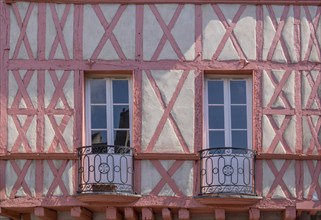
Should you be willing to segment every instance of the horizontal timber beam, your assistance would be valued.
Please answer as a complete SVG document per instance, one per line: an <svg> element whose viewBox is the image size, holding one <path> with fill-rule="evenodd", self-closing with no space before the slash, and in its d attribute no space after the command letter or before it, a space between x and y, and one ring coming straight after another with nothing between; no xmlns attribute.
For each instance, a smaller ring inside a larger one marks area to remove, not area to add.
<svg viewBox="0 0 321 220"><path fill-rule="evenodd" d="M78 160L77 153L8 153L6 154L0 154L0 160ZM133 155L135 160L187 160L185 161L193 160L195 161L200 160L198 153L185 153L187 154L181 153L137 153ZM321 160L321 155L301 154L285 154L259 153L256 155L256 159L263 160L272 160L272 159L276 160L280 159L287 160Z"/></svg>
<svg viewBox="0 0 321 220"><path fill-rule="evenodd" d="M23 69L34 70L53 70L57 69L62 70L86 70L90 71L117 70L151 69L152 70L176 69L183 70L232 70L256 70L275 69L290 70L305 71L314 70L316 71L321 70L321 63L311 62L285 63L280 63L269 61L263 61L249 60L248 65L244 66L241 60L225 61L205 61L207 60L197 61L164 60L156 61L146 61L124 60L114 61L92 60L85 60L81 61L73 60L48 60L44 61L30 60L8 60L8 70L15 70Z"/></svg>
<svg viewBox="0 0 321 220"><path fill-rule="evenodd" d="M319 0L282 0L284 1L278 0L179 0L181 1L175 0L156 0L152 2L156 4L167 3L178 3L201 4L212 3L219 4L217 3L234 4L277 4L288 5L292 4L297 5L319 5L321 4ZM107 3L130 4L148 4L152 1L146 0L49 0L5 0L5 2L9 3L20 2L18 1L35 2L39 2L62 3L75 3L79 4L84 3Z"/></svg>
<svg viewBox="0 0 321 220"><path fill-rule="evenodd" d="M76 160L78 159L77 154L78 153L8 153L4 154L0 154L0 160L20 160L18 159L25 160Z"/></svg>
<svg viewBox="0 0 321 220"><path fill-rule="evenodd" d="M134 155L134 158L138 160L199 160L200 158L198 154L194 153L195 154L187 153L138 153Z"/></svg>

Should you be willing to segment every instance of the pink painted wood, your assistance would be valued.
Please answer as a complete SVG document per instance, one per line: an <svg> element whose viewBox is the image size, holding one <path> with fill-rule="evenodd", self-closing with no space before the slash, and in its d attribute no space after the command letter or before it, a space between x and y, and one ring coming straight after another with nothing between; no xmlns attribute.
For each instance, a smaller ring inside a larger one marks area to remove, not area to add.
<svg viewBox="0 0 321 220"><path fill-rule="evenodd" d="M52 196L54 193L57 187L59 186L60 190L62 191L63 195L67 196L69 194L65 184L62 179L63 174L67 166L68 161L63 161L61 166L58 168L54 165L53 161L49 160L47 162L52 172L54 177L55 177L48 190L47 195L48 196Z"/></svg>
<svg viewBox="0 0 321 220"><path fill-rule="evenodd" d="M167 170L165 170L165 169L160 162L161 161L153 160L151 162L153 165L157 170L162 177L158 183L156 185L150 194L151 195L158 195L161 191L164 186L165 186L166 182L168 185L173 191L177 196L184 196L180 189L172 178L172 177L175 173L184 163L184 161L175 161L173 165Z"/></svg>
<svg viewBox="0 0 321 220"><path fill-rule="evenodd" d="M274 54L278 43L280 42L281 46L285 56L286 60L289 62L291 61L290 57L289 52L285 43L284 36L283 38L282 33L285 23L286 18L287 20L289 10L289 6L285 6L279 23L278 23L274 12L271 5L269 5L265 7L267 7L269 15L272 21L272 23L276 32L274 37L270 48L267 56L267 60L272 60Z"/></svg>
<svg viewBox="0 0 321 220"><path fill-rule="evenodd" d="M212 60L217 60L223 49L228 39L230 38L232 42L234 47L239 55L240 59L246 59L246 57L242 49L233 32L234 27L235 28L237 21L238 21L245 10L246 9L246 5L241 5L232 20L231 24L228 24L228 23L223 13L218 5L212 5L212 6L215 12L226 30L225 34L223 37L212 58Z"/></svg>
<svg viewBox="0 0 321 220"><path fill-rule="evenodd" d="M275 178L266 196L267 198L271 198L276 189L277 186L280 186L284 193L286 197L287 198L292 199L294 198L290 192L288 188L283 179L285 173L289 167L291 163L291 161L290 160L286 160L283 164L281 169L280 170L280 171L277 170L273 162L269 160L267 160L268 167L269 167L275 177Z"/></svg>
<svg viewBox="0 0 321 220"><path fill-rule="evenodd" d="M158 11L156 6L154 5L149 5L151 10L153 13L164 33L151 59L152 61L156 61L165 45L166 41L167 40L168 40L175 52L177 56L180 60L185 60L184 56L171 32L171 31L175 24L184 6L182 5L178 5L175 12L172 17L168 25L166 25L163 19Z"/></svg>
<svg viewBox="0 0 321 220"><path fill-rule="evenodd" d="M152 76L151 72L149 70L145 70L147 76L152 86L153 90L154 90L161 105L164 110L164 112L156 129L154 134L151 139L147 147L146 152L152 152L153 149L162 131L167 120L168 118L171 123L171 124L184 152L189 153L190 151L186 143L174 118L171 113L172 110L177 98L178 97L181 90L189 73L188 71L184 71L170 100L168 104L165 103L163 99L160 91L157 85L157 83Z"/></svg>
<svg viewBox="0 0 321 220"><path fill-rule="evenodd" d="M61 20L59 20L57 12L54 4L50 4L50 9L54 23L57 33L57 34L53 42L49 55L49 59L54 59L56 53L57 47L58 49L58 44L60 44L62 49L63 54L66 60L70 60L70 58L67 46L64 38L63 31L65 25L67 20L67 17L70 11L71 6L70 4L66 4L65 9L61 18Z"/></svg>
<svg viewBox="0 0 321 220"><path fill-rule="evenodd" d="M308 49L305 55L303 60L308 61L311 55L313 45L316 49L316 52L319 60L321 61L321 55L320 40L316 35L315 29L316 31L320 22L321 10L321 8L319 7L316 14L312 20L311 14L309 8L306 6L305 6L303 7L306 15L306 17L309 23L310 33L309 41L308 45Z"/></svg>
<svg viewBox="0 0 321 220"><path fill-rule="evenodd" d="M105 32L100 41L97 47L91 57L92 60L97 59L108 39L110 40L116 52L121 60L125 60L127 58L126 57L121 48L113 32L114 29L121 16L124 12L127 6L125 5L121 5L117 11L111 22L109 24L108 22L104 16L102 11L99 5L94 5L92 6L101 24L104 28Z"/></svg>
<svg viewBox="0 0 321 220"><path fill-rule="evenodd" d="M22 19L18 8L16 4L12 4L12 8L14 13L19 27L21 31L15 48L13 53L13 57L11 58L16 59L18 56L19 52L21 48L22 43L24 43L29 59L34 59L34 56L31 47L28 37L26 33L27 26L30 19L30 17L35 5L35 3L30 3L27 10L25 17Z"/></svg>

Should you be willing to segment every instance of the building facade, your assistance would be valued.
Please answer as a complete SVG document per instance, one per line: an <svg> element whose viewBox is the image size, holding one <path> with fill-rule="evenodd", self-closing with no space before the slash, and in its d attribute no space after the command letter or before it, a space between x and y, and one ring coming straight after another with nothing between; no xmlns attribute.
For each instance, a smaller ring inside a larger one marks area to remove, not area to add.
<svg viewBox="0 0 321 220"><path fill-rule="evenodd" d="M133 1L117 0L44 0L28 1L0 0L0 186L0 216L12 219L34 220L41 219L92 219L96 220L141 219L219 220L228 219L320 219L321 213L321 2L317 0L225 0L183 0Z"/></svg>

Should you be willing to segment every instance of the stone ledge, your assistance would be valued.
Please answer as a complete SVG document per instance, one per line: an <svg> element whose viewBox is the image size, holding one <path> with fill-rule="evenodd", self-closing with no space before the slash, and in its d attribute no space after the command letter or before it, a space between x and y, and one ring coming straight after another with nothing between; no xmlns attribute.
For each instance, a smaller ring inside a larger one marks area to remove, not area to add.
<svg viewBox="0 0 321 220"><path fill-rule="evenodd" d="M202 204L207 205L242 205L246 206L248 205L252 205L258 202L263 199L261 196L241 195L227 195L219 194L221 195L216 194L214 195L206 195L194 196L195 200Z"/></svg>
<svg viewBox="0 0 321 220"><path fill-rule="evenodd" d="M88 192L84 193L81 193L77 195L76 196L77 199L82 202L89 203L99 203L112 204L117 203L126 204L134 202L141 198L141 195L132 194L128 193L112 192L103 192L99 193L93 192Z"/></svg>

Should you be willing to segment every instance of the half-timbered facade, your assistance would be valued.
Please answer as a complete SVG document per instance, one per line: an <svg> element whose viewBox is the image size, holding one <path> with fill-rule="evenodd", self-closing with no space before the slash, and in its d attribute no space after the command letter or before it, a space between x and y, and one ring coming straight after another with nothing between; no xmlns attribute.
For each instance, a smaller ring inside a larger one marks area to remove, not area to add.
<svg viewBox="0 0 321 220"><path fill-rule="evenodd" d="M182 0L131 0L42 0L28 1L0 0L0 216L12 219L67 219L99 220L138 219L222 220L227 219L319 219L321 214L321 2L317 0Z"/></svg>

